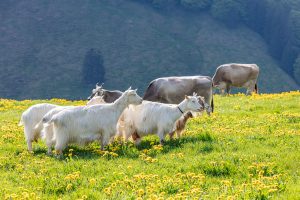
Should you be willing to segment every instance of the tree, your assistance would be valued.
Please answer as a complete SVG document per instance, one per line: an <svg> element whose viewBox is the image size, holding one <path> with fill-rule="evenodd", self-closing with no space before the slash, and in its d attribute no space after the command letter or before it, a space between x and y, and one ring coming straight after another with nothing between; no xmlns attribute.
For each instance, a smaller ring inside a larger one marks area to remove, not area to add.
<svg viewBox="0 0 300 200"><path fill-rule="evenodd" d="M95 49L91 48L93 49L88 50L85 56L82 68L83 83L90 85L95 84L99 82L104 82L105 73L105 69L104 67L102 54L100 50Z"/></svg>

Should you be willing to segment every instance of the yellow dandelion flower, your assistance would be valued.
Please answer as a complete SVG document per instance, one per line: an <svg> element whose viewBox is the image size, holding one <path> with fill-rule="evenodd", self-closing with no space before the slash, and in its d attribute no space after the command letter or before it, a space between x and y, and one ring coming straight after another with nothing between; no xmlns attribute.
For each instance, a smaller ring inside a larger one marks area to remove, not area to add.
<svg viewBox="0 0 300 200"><path fill-rule="evenodd" d="M66 190L68 190L66 191L71 190L73 185L70 183L66 186Z"/></svg>
<svg viewBox="0 0 300 200"><path fill-rule="evenodd" d="M83 195L81 198L85 200L86 199L88 198L87 195Z"/></svg>
<svg viewBox="0 0 300 200"><path fill-rule="evenodd" d="M95 185L96 183L96 179L95 178L91 178L89 181L89 182L91 185Z"/></svg>
<svg viewBox="0 0 300 200"><path fill-rule="evenodd" d="M139 189L137 193L138 193L138 196L142 196L146 193L145 192L143 189Z"/></svg>

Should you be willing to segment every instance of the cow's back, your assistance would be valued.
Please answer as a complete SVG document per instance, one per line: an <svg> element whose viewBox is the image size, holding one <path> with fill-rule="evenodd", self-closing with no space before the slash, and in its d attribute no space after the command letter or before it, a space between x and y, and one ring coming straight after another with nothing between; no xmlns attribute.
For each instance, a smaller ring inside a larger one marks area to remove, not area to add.
<svg viewBox="0 0 300 200"><path fill-rule="evenodd" d="M144 100L155 101L165 103L169 103L178 104L183 100L185 95L192 95L194 91L199 95L205 97L209 101L211 100L212 90L212 81L210 77L206 76L184 76L180 77L165 77L156 79L151 82L144 96Z"/></svg>
<svg viewBox="0 0 300 200"><path fill-rule="evenodd" d="M255 64L242 64L232 63L230 64L225 64L218 67L215 74L213 78L214 84L218 84L220 82L225 82L231 84L231 85L240 87L244 85L247 82L251 80L256 80L258 76L259 71L259 67Z"/></svg>

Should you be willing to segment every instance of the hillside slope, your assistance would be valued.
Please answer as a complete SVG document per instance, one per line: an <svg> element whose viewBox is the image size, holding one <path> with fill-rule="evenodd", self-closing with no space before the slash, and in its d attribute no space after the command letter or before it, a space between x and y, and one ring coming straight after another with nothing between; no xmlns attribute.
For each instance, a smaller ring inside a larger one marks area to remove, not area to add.
<svg viewBox="0 0 300 200"><path fill-rule="evenodd" d="M0 97L21 99L28 98L49 98L53 97L70 98L85 98L89 93L91 86L87 86L81 83L81 69L85 53L92 48L96 48L102 51L106 73L105 87L113 89L124 89L130 86L137 87L142 94L150 80L163 76L200 74L212 76L216 67L221 64L231 62L256 63L261 67L260 81L260 88L262 92L274 92L299 89L298 85L283 71L269 54L266 45L260 36L245 27L241 27L233 30L229 29L206 14L198 15L180 10L172 10L172 12L160 12L142 4L126 0L110 1L78 1L71 3L67 1L45 1L29 0L25 2L16 1L2 7L2 11L0 23L1 31L0 44Z"/></svg>

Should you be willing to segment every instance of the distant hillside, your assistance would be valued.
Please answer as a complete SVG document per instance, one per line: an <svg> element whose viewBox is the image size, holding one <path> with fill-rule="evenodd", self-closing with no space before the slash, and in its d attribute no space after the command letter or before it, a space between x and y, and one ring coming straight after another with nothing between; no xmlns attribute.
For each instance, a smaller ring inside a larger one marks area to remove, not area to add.
<svg viewBox="0 0 300 200"><path fill-rule="evenodd" d="M261 69L259 83L261 92L275 92L300 89L298 84L284 71L279 66L279 62L270 55L267 45L261 35L242 25L233 29L216 20L208 13L204 12L201 14L174 7L170 10L160 10L143 3L139 3L135 1L121 0L111 1L107 0L77 1L70 2L65 0L45 1L34 0L20 1L11 0L1 4L0 27L0 97L21 99L28 98L49 98L56 97L76 99L81 98L86 98L93 86L82 83L82 67L85 54L92 48L99 49L102 53L106 72L105 77L105 88L124 90L130 86L139 87L139 92L143 93L149 82L153 79L161 76L203 74L212 76L216 67L221 64L230 62L257 63Z"/></svg>

